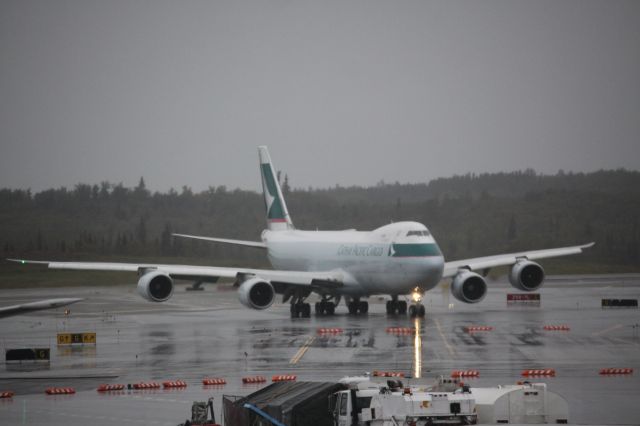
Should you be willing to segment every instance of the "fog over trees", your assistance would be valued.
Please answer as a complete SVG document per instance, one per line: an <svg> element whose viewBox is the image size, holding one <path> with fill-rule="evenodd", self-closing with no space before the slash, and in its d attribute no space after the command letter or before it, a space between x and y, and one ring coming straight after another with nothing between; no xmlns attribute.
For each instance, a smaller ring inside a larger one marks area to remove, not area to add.
<svg viewBox="0 0 640 426"><path fill-rule="evenodd" d="M280 174L286 201L295 226L300 229L322 230L355 228L361 230L370 230L393 221L414 220L425 224L432 232L448 260L520 250L556 247L596 241L596 246L583 255L564 260L572 265L571 271L627 271L640 269L640 172L619 170L579 173L559 172L554 175L540 175L531 169L519 172L455 176L418 184L380 183L372 187L295 188L295 177ZM143 178L132 188L106 182L99 185L77 184L73 189L61 188L32 193L28 190L0 189L0 247L5 257L23 257L37 259L122 260L188 257L195 263L226 265L230 264L262 266L268 263L261 250L173 238L172 232L253 240L258 240L265 225L264 204L260 193L217 186L196 193L187 187L162 193L150 193Z"/></svg>

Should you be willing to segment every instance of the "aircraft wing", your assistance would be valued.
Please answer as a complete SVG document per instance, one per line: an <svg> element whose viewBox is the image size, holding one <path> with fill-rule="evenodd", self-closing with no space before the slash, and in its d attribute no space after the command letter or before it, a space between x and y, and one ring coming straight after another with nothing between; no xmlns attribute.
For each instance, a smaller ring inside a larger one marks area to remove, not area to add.
<svg viewBox="0 0 640 426"><path fill-rule="evenodd" d="M200 236L191 235L174 233L173 236L182 238L195 239L212 242L231 244L259 248L266 249L267 247L265 243L256 241L236 240L233 239L219 238Z"/></svg>
<svg viewBox="0 0 640 426"><path fill-rule="evenodd" d="M239 278L249 276L256 276L280 284L330 288L342 285L343 277L341 271L315 272L289 271L262 269L220 267L183 265L134 263L83 262L70 262L38 261L11 259L7 260L24 264L36 264L45 265L50 269L81 270L110 271L143 273L153 270L159 270L176 279L191 279L206 280L212 278Z"/></svg>
<svg viewBox="0 0 640 426"><path fill-rule="evenodd" d="M72 304L85 299L79 298L57 298L55 299L48 299L34 302L4 307L0 307L0 318L2 318L22 314L28 312L40 310L51 309Z"/></svg>
<svg viewBox="0 0 640 426"><path fill-rule="evenodd" d="M500 266L508 266L513 265L521 259L533 260L547 258L556 257L581 253L584 249L592 247L595 243L591 243L583 245L560 248L547 249L506 254L489 256L469 259L459 260L445 263L443 278L453 277L461 269L478 270L482 270Z"/></svg>

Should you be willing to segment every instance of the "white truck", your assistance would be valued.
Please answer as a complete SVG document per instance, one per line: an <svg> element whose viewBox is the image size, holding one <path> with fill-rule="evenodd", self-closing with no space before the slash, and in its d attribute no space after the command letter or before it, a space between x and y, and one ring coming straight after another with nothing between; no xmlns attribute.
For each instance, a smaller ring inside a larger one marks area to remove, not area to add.
<svg viewBox="0 0 640 426"><path fill-rule="evenodd" d="M360 425L383 426L463 425L476 424L477 420L474 396L465 388L461 388L455 392L426 390L416 387L404 387L401 381L390 380L385 384L368 381L355 381L348 383L350 389L335 393L330 398L330 406L333 414L335 426L351 426Z"/></svg>

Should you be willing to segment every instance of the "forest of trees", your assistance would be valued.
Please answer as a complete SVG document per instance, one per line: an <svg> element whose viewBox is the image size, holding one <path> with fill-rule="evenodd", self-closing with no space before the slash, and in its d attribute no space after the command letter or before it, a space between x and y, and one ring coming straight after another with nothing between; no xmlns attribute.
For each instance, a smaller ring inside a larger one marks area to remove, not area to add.
<svg viewBox="0 0 640 426"><path fill-rule="evenodd" d="M416 220L428 226L449 260L516 250L555 247L596 241L596 246L584 255L570 259L576 270L596 263L602 272L640 270L640 172L621 170L543 175L527 170L522 172L469 175L437 179L424 184L379 183L372 187L336 187L328 189L294 189L295 182L283 181L283 189L295 226L301 229L348 229L369 230L393 221ZM135 188L126 188L121 184L77 185L72 189L61 188L32 193L28 190L0 189L0 249L5 257L20 257L50 259L106 260L153 259L188 257L195 263L255 265L266 265L266 258L260 250L172 238L173 232L254 240L258 240L265 223L262 195L253 191L231 190L219 185L195 194L189 187L162 193L150 193L142 178Z"/></svg>

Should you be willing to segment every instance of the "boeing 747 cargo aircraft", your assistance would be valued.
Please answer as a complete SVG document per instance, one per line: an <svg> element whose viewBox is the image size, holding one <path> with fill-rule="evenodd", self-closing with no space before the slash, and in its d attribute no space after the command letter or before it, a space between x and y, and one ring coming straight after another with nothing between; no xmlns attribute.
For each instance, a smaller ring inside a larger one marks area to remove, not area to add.
<svg viewBox="0 0 640 426"><path fill-rule="evenodd" d="M534 291L541 287L545 278L544 269L534 260L579 253L594 244L514 253L446 262L442 252L427 227L418 222L399 222L385 225L371 231L304 231L295 229L288 211L267 148L263 146L259 148L260 169L267 219L267 229L262 232L260 241L247 241L178 234L174 236L264 249L274 269L257 269L135 263L58 262L13 260L18 262L44 264L53 269L120 271L138 272L139 278L137 287L140 295L150 301L163 303L173 295L174 279L191 279L197 282L214 281L221 277L235 279L239 300L244 306L254 309L268 309L273 303L277 294L283 295L283 302L290 301L291 317L309 317L312 309L306 299L313 293L320 295L320 301L315 304L315 314L320 315L332 315L343 297L350 315L367 314L368 303L365 299L373 295L389 295L385 310L391 315L425 316L425 308L419 301L423 293L433 288L444 278L451 279L451 290L454 297L465 303L479 303L485 296L488 287L483 276L491 267L510 266L509 281L517 290ZM410 306L401 297L410 294L414 296Z"/></svg>

